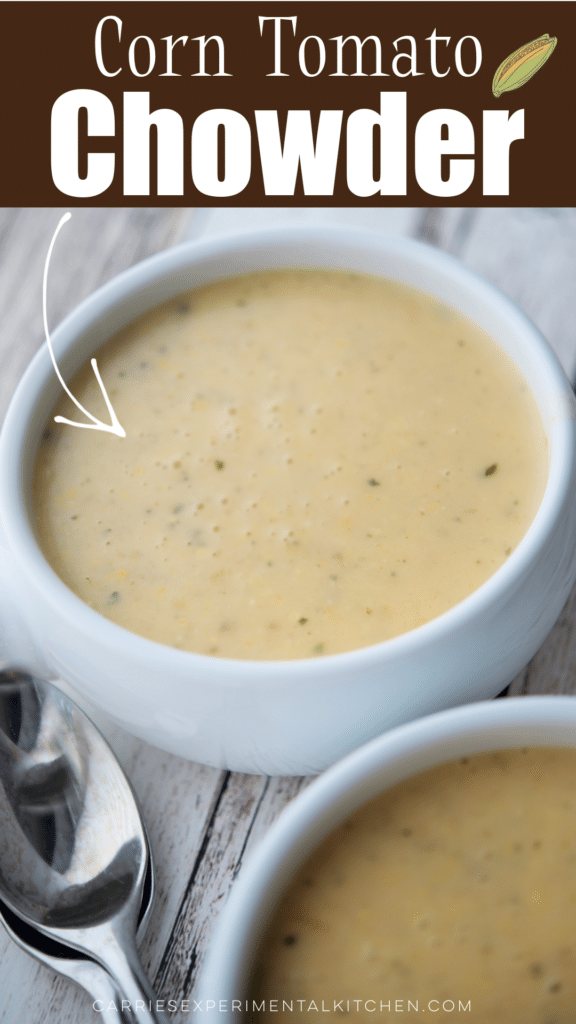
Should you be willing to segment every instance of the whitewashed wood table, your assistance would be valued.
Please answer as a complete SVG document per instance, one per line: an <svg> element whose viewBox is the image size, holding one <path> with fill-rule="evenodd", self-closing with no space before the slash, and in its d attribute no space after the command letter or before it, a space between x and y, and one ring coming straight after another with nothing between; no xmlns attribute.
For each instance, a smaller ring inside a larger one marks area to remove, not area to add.
<svg viewBox="0 0 576 1024"><path fill-rule="evenodd" d="M59 241L52 265L49 292L49 318L53 327L82 297L126 267L195 233L217 233L263 222L316 220L354 223L416 237L452 253L499 286L526 311L553 344L572 380L576 373L576 211L552 209L411 209L381 210L369 208L352 210L237 210L196 211L165 209L77 210ZM192 999L214 925L244 860L283 807L309 780L255 777L206 768L159 751L125 734L100 716L95 716L116 750L140 798L151 837L157 871L157 900L141 954L159 996L177 1003ZM29 359L42 342L41 285L46 249L62 211L51 209L7 209L0 211L0 420L4 415L12 392ZM0 1024L94 1024L99 1018L86 995L19 951L0 928ZM576 693L576 590L544 645L508 689L506 694ZM176 1023L191 1018L184 1008L171 1016Z"/></svg>

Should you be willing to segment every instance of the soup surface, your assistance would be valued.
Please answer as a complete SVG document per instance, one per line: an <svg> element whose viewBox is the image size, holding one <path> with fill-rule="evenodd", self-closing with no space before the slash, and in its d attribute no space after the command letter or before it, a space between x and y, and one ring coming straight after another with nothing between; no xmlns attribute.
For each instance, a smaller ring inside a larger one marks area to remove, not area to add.
<svg viewBox="0 0 576 1024"><path fill-rule="evenodd" d="M388 1019L400 1012L427 1020L433 1015L471 1024L573 1024L576 1004L576 750L554 748L531 748L487 753L445 764L406 780L356 812L326 840L293 881L260 952L248 1018L278 1023L329 1014L354 1020ZM380 1011L381 1002L392 1007Z"/></svg>
<svg viewBox="0 0 576 1024"><path fill-rule="evenodd" d="M379 279L338 272L289 269L226 280L185 294L134 322L98 353L99 368L126 438L50 422L38 454L34 493L39 539L48 560L67 585L92 607L127 629L170 646L223 657L266 659L305 658L360 648L403 633L439 615L475 590L504 562L528 528L543 493L547 468L546 440L534 401L522 378L493 342L472 324L424 294ZM71 390L86 408L107 422L109 418L90 365L73 380ZM54 411L74 420L82 416L66 397Z"/></svg>

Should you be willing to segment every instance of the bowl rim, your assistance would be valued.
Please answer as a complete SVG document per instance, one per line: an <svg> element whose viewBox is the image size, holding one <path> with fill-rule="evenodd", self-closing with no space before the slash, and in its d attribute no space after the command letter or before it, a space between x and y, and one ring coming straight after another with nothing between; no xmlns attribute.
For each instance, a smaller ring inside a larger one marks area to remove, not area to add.
<svg viewBox="0 0 576 1024"><path fill-rule="evenodd" d="M23 571L48 603L58 605L60 618L88 639L98 638L101 645L159 666L188 671L195 665L227 686L242 685L247 674L257 679L270 678L271 669L279 682L293 673L295 665L313 678L380 663L382 659L399 657L423 641L433 643L488 608L502 591L519 579L554 529L569 487L570 473L576 458L576 429L573 410L568 414L568 403L573 401L573 393L554 352L529 318L500 290L453 257L418 241L360 228L331 225L312 225L241 231L206 239L196 239L167 249L122 272L83 300L50 335L57 359L82 343L83 334L106 316L144 292L150 284L174 279L182 271L211 260L223 260L220 272L212 280L248 272L243 268L235 273L226 262L252 250L264 251L290 245L317 245L326 252L329 246L342 246L352 258L353 249L383 253L395 259L411 259L467 287L527 337L546 378L559 396L564 395L564 407L555 423L548 477L541 503L528 530L506 562L472 593L441 615L401 635L356 650L302 659L280 660L229 659L179 650L130 632L89 607L63 583L45 559L37 541L29 516L24 465L34 404L54 375L45 342L30 363L13 396L2 430L0 449L0 483L4 496L0 520L5 540Z"/></svg>
<svg viewBox="0 0 576 1024"><path fill-rule="evenodd" d="M243 865L218 920L198 983L199 1000L229 1001L246 997L246 985L254 956L274 910L296 872L329 833L350 814L397 783L431 767L477 753L531 746L576 748L576 697L572 695L530 695L478 702L434 713L394 728L359 747L331 766L285 807ZM219 1012L217 1019L227 1021L226 1013Z"/></svg>

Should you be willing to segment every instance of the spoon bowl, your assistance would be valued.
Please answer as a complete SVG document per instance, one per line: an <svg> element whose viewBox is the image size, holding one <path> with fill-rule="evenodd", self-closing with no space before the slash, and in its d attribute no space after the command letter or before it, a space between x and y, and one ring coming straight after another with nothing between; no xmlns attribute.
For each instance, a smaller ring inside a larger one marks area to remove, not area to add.
<svg viewBox="0 0 576 1024"><path fill-rule="evenodd" d="M87 954L105 968L130 1006L137 1024L155 1024L162 1019L154 1012L155 997L139 961L134 940L149 858L147 836L133 791L109 745L82 711L51 684L16 670L0 671L0 898L13 913L48 937Z"/></svg>

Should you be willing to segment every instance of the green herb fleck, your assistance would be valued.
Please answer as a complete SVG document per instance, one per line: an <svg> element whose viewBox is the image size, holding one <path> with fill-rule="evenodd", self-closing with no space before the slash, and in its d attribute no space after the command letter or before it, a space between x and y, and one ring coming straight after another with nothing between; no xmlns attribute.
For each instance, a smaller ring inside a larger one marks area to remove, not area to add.
<svg viewBox="0 0 576 1024"><path fill-rule="evenodd" d="M322 654L324 650L324 643L318 643L314 646L313 650L315 654Z"/></svg>
<svg viewBox="0 0 576 1024"><path fill-rule="evenodd" d="M380 482L375 479L376 478L371 478L368 480L368 484L373 487L378 486L380 486Z"/></svg>
<svg viewBox="0 0 576 1024"><path fill-rule="evenodd" d="M366 609L366 613L369 615L372 614L372 609L367 607Z"/></svg>
<svg viewBox="0 0 576 1024"><path fill-rule="evenodd" d="M302 625L306 624L308 622L308 618L304 617L301 617L298 621L299 624Z"/></svg>
<svg viewBox="0 0 576 1024"><path fill-rule="evenodd" d="M215 466L218 471L220 471L224 469L225 463L221 460L215 460Z"/></svg>
<svg viewBox="0 0 576 1024"><path fill-rule="evenodd" d="M113 605L119 601L120 597L119 591L115 591L111 593L107 603L108 606Z"/></svg>
<svg viewBox="0 0 576 1024"><path fill-rule="evenodd" d="M493 463L493 464L486 468L484 475L486 476L490 476L496 473L496 472L498 468L498 464L497 463Z"/></svg>

